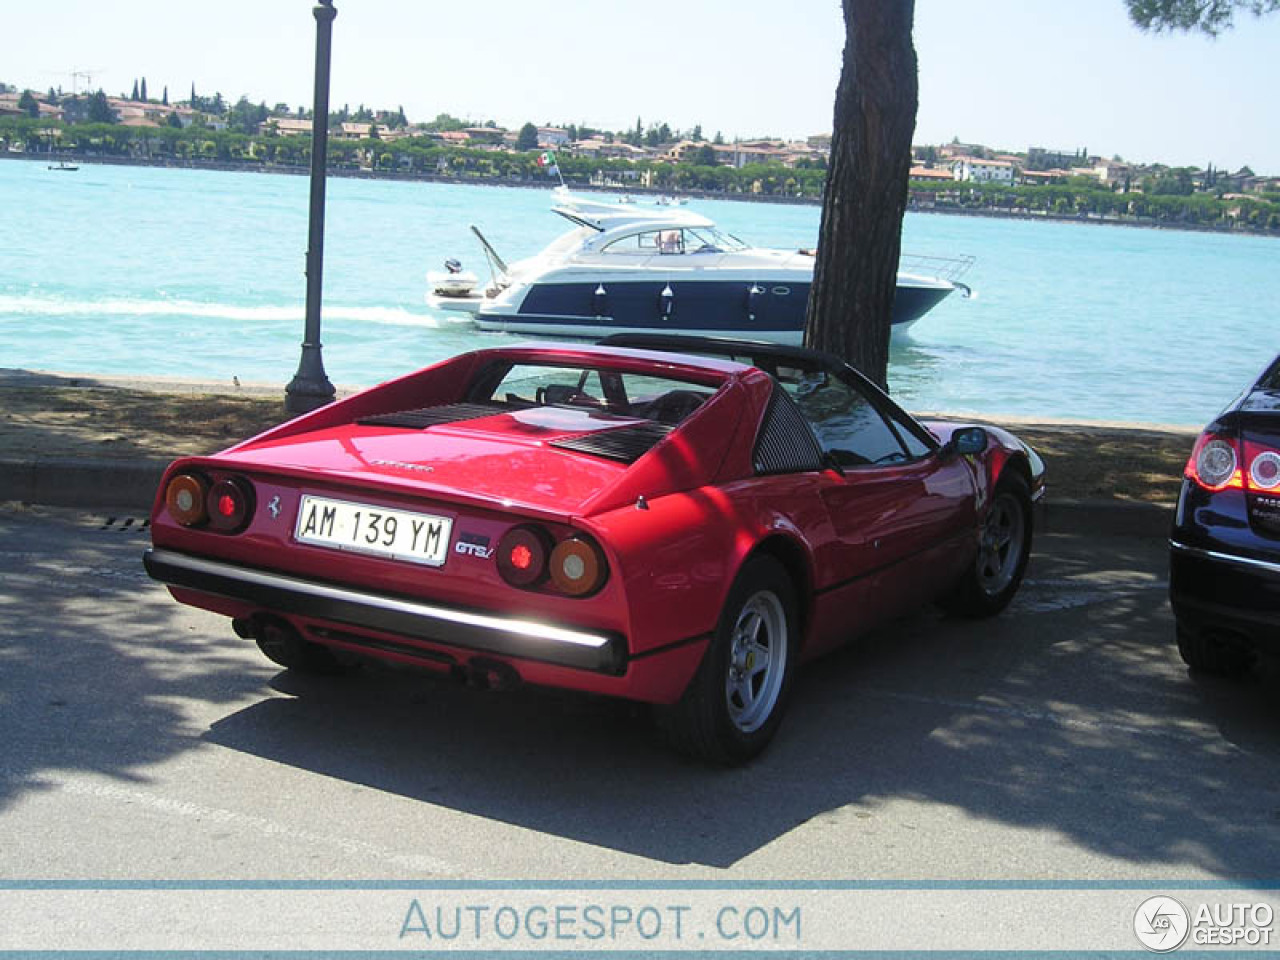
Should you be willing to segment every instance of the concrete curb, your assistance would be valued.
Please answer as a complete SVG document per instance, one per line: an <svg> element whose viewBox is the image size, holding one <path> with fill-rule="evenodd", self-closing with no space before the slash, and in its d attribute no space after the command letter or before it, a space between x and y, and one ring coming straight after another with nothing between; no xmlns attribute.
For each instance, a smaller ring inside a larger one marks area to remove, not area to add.
<svg viewBox="0 0 1280 960"><path fill-rule="evenodd" d="M148 512L168 461L55 458L38 458L31 460L0 459L0 501L11 500L47 506L71 506L90 509L120 508ZM1090 501L1049 501L1037 508L1036 529L1049 533L1091 533L1116 536L1165 537L1171 528L1173 505L1136 502Z"/></svg>
<svg viewBox="0 0 1280 960"><path fill-rule="evenodd" d="M26 460L0 459L0 500L13 500L48 506L68 506L95 509L116 507L149 512L167 462L147 459L121 460L49 457Z"/></svg>
<svg viewBox="0 0 1280 960"><path fill-rule="evenodd" d="M1078 533L1123 536L1166 538L1171 530L1174 514L1174 505L1133 501L1055 501L1050 499L1038 509L1039 530L1048 533Z"/></svg>

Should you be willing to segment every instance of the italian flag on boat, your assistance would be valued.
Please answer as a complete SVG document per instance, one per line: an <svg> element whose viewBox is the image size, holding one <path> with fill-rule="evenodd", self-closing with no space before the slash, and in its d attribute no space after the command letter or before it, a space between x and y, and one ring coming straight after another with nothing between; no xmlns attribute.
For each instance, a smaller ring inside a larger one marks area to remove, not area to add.
<svg viewBox="0 0 1280 960"><path fill-rule="evenodd" d="M554 152L547 151L540 154L537 160L538 165L547 169L549 174L558 174L558 168L555 159Z"/></svg>

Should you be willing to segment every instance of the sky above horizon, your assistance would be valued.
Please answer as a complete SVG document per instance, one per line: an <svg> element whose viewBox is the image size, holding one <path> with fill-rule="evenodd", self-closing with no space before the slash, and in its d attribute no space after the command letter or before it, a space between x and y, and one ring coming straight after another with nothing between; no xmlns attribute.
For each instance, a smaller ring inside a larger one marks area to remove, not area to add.
<svg viewBox="0 0 1280 960"><path fill-rule="evenodd" d="M555 5L489 0L449 6L412 0L336 0L330 106L403 107L412 121L447 113L477 122L575 124L618 130L664 122L679 130L701 125L705 136L798 138L829 131L845 34L840 2L781 5L774 0L649 0L644 6L596 0L563 0ZM1034 0L988 0L976 6L938 0L915 0L915 33L921 87L914 143L972 142L1019 152L1035 146L1148 162L1236 169L1247 164L1257 173L1280 175L1280 126L1271 122L1280 76L1280 16L1238 15L1236 29L1216 39L1195 35L1144 33L1130 23L1122 0L1076 0L1071 5ZM5 12L6 46L0 81L20 86L73 88L72 71L92 71L92 87L125 94L143 76L153 98L167 86L171 101L198 94L311 106L316 35L311 0L231 0L199 5L160 0L134 0L126 4L63 0L54 8L22 3ZM51 9L66 29L49 30Z"/></svg>

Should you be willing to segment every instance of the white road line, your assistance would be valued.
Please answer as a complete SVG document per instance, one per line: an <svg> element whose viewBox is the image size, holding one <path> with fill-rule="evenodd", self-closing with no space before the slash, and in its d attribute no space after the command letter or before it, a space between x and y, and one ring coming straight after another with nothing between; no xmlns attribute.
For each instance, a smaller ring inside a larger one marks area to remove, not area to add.
<svg viewBox="0 0 1280 960"><path fill-rule="evenodd" d="M322 847L337 850L350 855L367 857L388 863L400 868L436 876L463 876L463 871L451 863L426 855L401 853L359 840L301 829L258 816L171 798L153 793L106 784L85 778L73 777L54 781L61 792L86 798L133 805L170 816L235 827L257 834L296 842L304 847ZM48 787L49 775L40 777L41 786Z"/></svg>

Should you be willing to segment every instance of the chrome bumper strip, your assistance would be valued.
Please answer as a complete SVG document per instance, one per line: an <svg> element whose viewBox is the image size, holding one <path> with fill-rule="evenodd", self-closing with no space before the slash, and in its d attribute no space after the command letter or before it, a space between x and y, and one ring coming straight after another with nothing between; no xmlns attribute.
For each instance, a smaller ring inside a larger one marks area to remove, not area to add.
<svg viewBox="0 0 1280 960"><path fill-rule="evenodd" d="M1172 539L1168 542L1172 550L1194 557L1238 565L1275 574L1280 575L1280 563L1260 560L1186 545Z"/></svg>
<svg viewBox="0 0 1280 960"><path fill-rule="evenodd" d="M151 549L144 556L144 566L154 579L175 586L240 600L275 611L313 617L441 643L610 673L620 673L625 661L625 644L618 634L578 631L535 621L474 612L351 589L161 549Z"/></svg>

